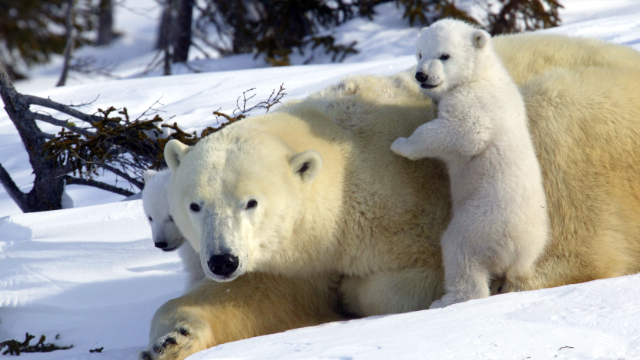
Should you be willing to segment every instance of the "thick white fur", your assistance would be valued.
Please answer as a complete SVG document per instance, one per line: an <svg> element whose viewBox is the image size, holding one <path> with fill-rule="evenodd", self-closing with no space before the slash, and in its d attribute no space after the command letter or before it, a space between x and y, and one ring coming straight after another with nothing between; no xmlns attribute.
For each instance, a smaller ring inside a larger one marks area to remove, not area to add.
<svg viewBox="0 0 640 360"><path fill-rule="evenodd" d="M200 264L199 255L193 248L184 238L171 218L169 210L168 192L168 188L171 178L171 172L168 170L162 170L157 172L153 170L148 170L144 173L145 187L142 193L143 207L152 230L152 237L155 244L161 243L165 243L166 247L161 250L166 251L174 251L177 249L179 255L183 262L189 277L187 289L191 289L194 285L205 277L204 273Z"/></svg>
<svg viewBox="0 0 640 360"><path fill-rule="evenodd" d="M415 72L391 76L354 76L300 101L288 103L275 112L238 121L191 147L167 145L165 156L172 169L171 206L176 222L189 242L204 248L223 244L246 254L245 274L229 282L202 281L186 294L167 302L154 314L145 359L181 360L198 351L222 343L335 320L345 311L361 316L425 309L444 292L441 239L451 217L450 183L445 165L435 158L411 161L388 150L396 138L409 136L418 126L436 118L437 109L414 82ZM494 38L494 46L525 99L530 129L542 169L553 235L535 266L535 275L519 287L523 291L640 272L640 100L640 54L632 49L593 40L534 34ZM292 156L312 149L321 156L321 165L313 180L292 172ZM273 208L277 216L250 214L240 209L249 195L261 195L269 185L275 194L259 199L258 207ZM188 213L191 200L200 200L210 214L208 219ZM496 278L494 291L509 291L513 285ZM206 221L225 226L211 231ZM228 222L214 218L221 213ZM178 220L173 208L183 213ZM286 201L289 211L280 209Z"/></svg>
<svg viewBox="0 0 640 360"><path fill-rule="evenodd" d="M429 157L445 160L450 178L453 209L453 217L441 240L442 244L446 295L431 305L431 309L490 295L489 284L491 279L504 277L513 284L520 284L528 280L533 273L534 263L542 252L549 236L549 220L541 173L527 125L526 109L518 89L494 51L489 34L457 20L441 20L421 31L417 46L418 64L416 71L428 76L427 81L421 84L426 94L438 102L438 118L422 125L409 137L396 139L390 147L395 153L413 160Z"/></svg>

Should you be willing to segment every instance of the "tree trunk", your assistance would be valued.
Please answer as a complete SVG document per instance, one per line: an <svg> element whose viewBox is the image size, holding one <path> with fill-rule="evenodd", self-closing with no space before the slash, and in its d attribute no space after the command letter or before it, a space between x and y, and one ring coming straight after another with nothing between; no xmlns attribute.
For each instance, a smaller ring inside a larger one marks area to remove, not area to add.
<svg viewBox="0 0 640 360"><path fill-rule="evenodd" d="M113 7L112 0L100 0L99 8L98 31L96 45L108 45L112 42L113 36Z"/></svg>
<svg viewBox="0 0 640 360"><path fill-rule="evenodd" d="M156 44L156 49L160 50L165 49L168 42L168 34L170 26L171 12L171 0L165 0L163 3L163 9L158 30Z"/></svg>
<svg viewBox="0 0 640 360"><path fill-rule="evenodd" d="M29 105L21 95L16 92L2 63L0 63L0 95L5 105L5 109L17 130L28 154L35 178L32 190L26 194L20 191L3 167L0 171L0 181L7 191L23 212L31 212L62 209L61 201L64 188L64 179L65 169L57 168L53 161L42 156L42 146L46 140L34 120L30 120L28 116L30 112Z"/></svg>
<svg viewBox="0 0 640 360"><path fill-rule="evenodd" d="M188 61L188 55L191 42L191 37L192 21L194 1L192 0L176 0L175 7L176 5L176 14L175 19L173 22L172 31L173 35L172 37L174 42L173 47L173 62L184 62Z"/></svg>
<svg viewBox="0 0 640 360"><path fill-rule="evenodd" d="M165 0L158 34L157 43L158 48L163 54L163 75L171 75L171 67L173 60L173 43L175 16L175 0Z"/></svg>
<svg viewBox="0 0 640 360"><path fill-rule="evenodd" d="M55 85L58 87L65 85L68 74L70 61L75 43L75 37L73 25L73 14L74 0L68 0L68 7L66 17L66 31L67 41L66 46L64 52L64 62L62 71L58 83Z"/></svg>

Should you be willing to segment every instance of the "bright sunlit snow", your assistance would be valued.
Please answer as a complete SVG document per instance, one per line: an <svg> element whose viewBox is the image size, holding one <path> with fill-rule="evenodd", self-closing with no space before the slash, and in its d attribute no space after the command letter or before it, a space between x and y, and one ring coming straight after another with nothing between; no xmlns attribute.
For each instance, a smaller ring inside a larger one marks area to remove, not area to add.
<svg viewBox="0 0 640 360"><path fill-rule="evenodd" d="M11 339L23 340L25 332L43 335L60 346L74 344L74 349L43 354L22 354L25 359L134 359L146 346L151 316L162 303L183 293L187 278L177 255L154 249L140 200L120 202L124 197L81 185L66 188L76 208L43 213L23 214L0 186L0 341ZM537 291L507 294L440 309L333 323L225 344L194 355L189 359L478 359L640 359L640 275L636 275ZM195 50L190 65L203 73L194 74L183 65L174 66L174 76L161 77L158 69L142 74L154 55L153 47L159 11L154 0L127 0L116 10L116 28L124 35L109 47L80 49L81 55L91 55L117 65L113 73L119 79L79 76L69 81L70 86L53 88L60 71L61 58L31 71L32 79L15 84L19 91L71 104L92 103L81 109L90 112L110 106L127 107L131 115L138 115L158 100L162 116L186 129L197 130L215 124L214 109L229 112L235 108L236 98L249 88L256 88L256 99L264 99L283 82L287 94L284 100L299 99L352 73L393 74L414 65L414 44L419 29L408 27L393 3L379 5L373 22L357 18L332 31L339 44L357 40L359 53L336 65L325 54L315 53L312 65L272 68L249 54L220 59L205 59ZM564 25L547 31L574 36L594 37L640 49L640 0L560 0L565 7L561 14ZM28 191L33 180L27 157L13 124L3 110L0 115L0 161L23 191ZM291 59L298 65L308 58L309 54ZM105 347L101 354L89 354L89 349ZM115 176L105 175L101 180L115 182ZM42 125L44 130L56 131L54 126Z"/></svg>

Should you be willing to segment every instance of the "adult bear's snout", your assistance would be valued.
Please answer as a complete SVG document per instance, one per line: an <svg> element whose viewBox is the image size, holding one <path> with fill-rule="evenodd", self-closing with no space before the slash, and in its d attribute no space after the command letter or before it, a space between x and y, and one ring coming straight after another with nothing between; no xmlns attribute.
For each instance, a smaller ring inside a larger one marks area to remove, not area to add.
<svg viewBox="0 0 640 360"><path fill-rule="evenodd" d="M221 255L215 255L211 256L207 263L209 268L213 274L220 276L228 276L237 270L239 263L239 258L229 253L226 253Z"/></svg>
<svg viewBox="0 0 640 360"><path fill-rule="evenodd" d="M427 81L428 80L428 76L423 72L419 71L418 73L417 71L415 77L417 81L423 83Z"/></svg>

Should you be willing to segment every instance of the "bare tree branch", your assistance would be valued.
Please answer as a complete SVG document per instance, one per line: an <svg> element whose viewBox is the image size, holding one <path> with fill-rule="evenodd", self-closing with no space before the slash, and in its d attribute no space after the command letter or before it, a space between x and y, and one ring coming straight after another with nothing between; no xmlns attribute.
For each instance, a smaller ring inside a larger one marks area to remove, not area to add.
<svg viewBox="0 0 640 360"><path fill-rule="evenodd" d="M136 193L124 189L101 182L95 180L79 178L68 176L65 179L67 185L75 184L76 185L83 185L95 187L104 190L108 191L125 196L131 196Z"/></svg>
<svg viewBox="0 0 640 360"><path fill-rule="evenodd" d="M55 137L55 135L44 132L40 132L39 136L40 136L47 139L54 139Z"/></svg>
<svg viewBox="0 0 640 360"><path fill-rule="evenodd" d="M27 117L30 119L43 121L54 125L63 127L68 129L79 134L86 136L94 136L94 133L85 129L72 125L73 123L69 121L60 120L48 115L41 113L32 113Z"/></svg>
<svg viewBox="0 0 640 360"><path fill-rule="evenodd" d="M28 104L41 106L56 110L79 119L86 122L94 124L104 119L102 117L95 115L89 115L74 109L68 106L55 102L49 99L46 99L31 95L21 95Z"/></svg>
<svg viewBox="0 0 640 360"><path fill-rule="evenodd" d="M24 212L26 212L24 207L25 205L26 195L20 190L4 167L0 163L0 181L11 198L20 208Z"/></svg>

